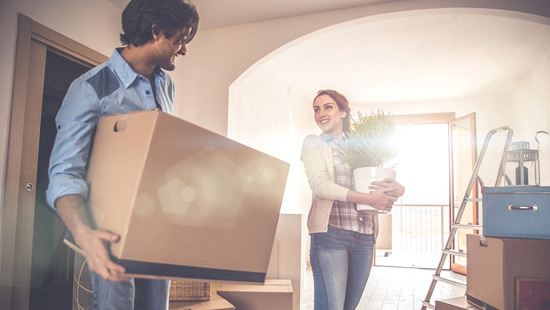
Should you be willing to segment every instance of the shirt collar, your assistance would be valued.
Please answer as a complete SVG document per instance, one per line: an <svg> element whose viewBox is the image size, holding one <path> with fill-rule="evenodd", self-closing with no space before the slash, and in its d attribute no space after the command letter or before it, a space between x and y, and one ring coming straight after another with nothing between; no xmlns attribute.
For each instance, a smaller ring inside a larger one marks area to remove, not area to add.
<svg viewBox="0 0 550 310"><path fill-rule="evenodd" d="M323 133L319 136L325 141L328 142L330 140L334 139L333 136L327 133Z"/></svg>
<svg viewBox="0 0 550 310"><path fill-rule="evenodd" d="M346 147L342 145L341 146L339 141L335 139L335 137L330 134L326 133L322 133L320 136L325 142L330 143L331 143L338 146L340 148L344 148ZM347 138L345 134L343 134L343 138L344 144L347 143Z"/></svg>
<svg viewBox="0 0 550 310"><path fill-rule="evenodd" d="M121 57L120 53L124 48L116 48L113 53L110 59L114 70L126 88L130 87L131 84L141 75L135 72L122 56ZM153 73L155 76L155 81L159 78L163 78L165 74L163 70L159 67L155 67Z"/></svg>
<svg viewBox="0 0 550 310"><path fill-rule="evenodd" d="M322 139L328 142L328 141L335 140L334 136L330 135L332 134L326 133L322 133L320 136ZM347 138L345 134L343 134L344 143L345 142L347 142Z"/></svg>

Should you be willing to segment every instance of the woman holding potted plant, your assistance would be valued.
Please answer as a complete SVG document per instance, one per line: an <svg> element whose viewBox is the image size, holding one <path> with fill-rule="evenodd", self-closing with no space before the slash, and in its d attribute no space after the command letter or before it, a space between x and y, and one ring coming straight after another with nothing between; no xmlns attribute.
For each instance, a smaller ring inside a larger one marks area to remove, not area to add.
<svg viewBox="0 0 550 310"><path fill-rule="evenodd" d="M311 135L305 138L302 148L301 158L313 193L312 205L308 217L308 228L311 236L310 257L314 278L314 310L349 310L357 308L370 273L374 251L374 245L378 231L378 219L376 214L356 211L355 203L367 204L377 209L390 211L398 197L404 194L404 187L391 178L372 183L370 194L353 191L352 168L343 161L346 144L345 133L349 131L351 115L348 101L343 95L333 90L323 90L318 92L313 102L314 118L319 128L324 132L320 135Z"/></svg>

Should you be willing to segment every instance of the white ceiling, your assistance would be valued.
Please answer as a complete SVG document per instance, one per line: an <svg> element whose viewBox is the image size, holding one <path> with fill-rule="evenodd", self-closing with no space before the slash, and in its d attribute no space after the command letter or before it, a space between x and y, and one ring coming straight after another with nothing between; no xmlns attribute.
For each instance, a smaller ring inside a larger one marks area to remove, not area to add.
<svg viewBox="0 0 550 310"><path fill-rule="evenodd" d="M195 5L200 16L199 30L205 30L267 20L327 11L350 8L354 7L386 2L396 1L398 0L190 0ZM130 0L108 0L122 10Z"/></svg>
<svg viewBox="0 0 550 310"><path fill-rule="evenodd" d="M320 88L334 88L345 94L351 102L359 103L408 102L445 99L468 96L477 92L507 88L524 78L550 50L550 26L519 19L483 14L433 10L433 14L414 15L384 20L357 22L347 27L341 27L304 41L271 60L273 67L277 68L295 90L313 94ZM192 0L200 15L199 31L228 26L331 10L347 8L391 1L385 0ZM129 0L108 0L118 7L124 8Z"/></svg>
<svg viewBox="0 0 550 310"><path fill-rule="evenodd" d="M513 89L531 73L542 59L550 53L550 26L525 20L492 15L456 13L451 10L435 11L433 13L414 16L395 17L371 22L368 18L362 23L355 22L348 27L341 27L305 41L278 55L272 60L273 66L293 87L312 94L323 88L332 88L341 91L354 104L369 104L438 101L479 96L491 92Z"/></svg>

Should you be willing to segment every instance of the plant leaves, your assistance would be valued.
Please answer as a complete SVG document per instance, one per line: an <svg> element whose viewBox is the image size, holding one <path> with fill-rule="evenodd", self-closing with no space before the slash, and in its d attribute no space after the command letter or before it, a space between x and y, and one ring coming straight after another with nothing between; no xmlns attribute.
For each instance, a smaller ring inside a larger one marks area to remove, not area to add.
<svg viewBox="0 0 550 310"><path fill-rule="evenodd" d="M350 130L347 134L346 150L344 159L352 168L367 167L382 167L399 154L394 140L397 132L394 117L389 113L385 113L379 108L377 112L372 111L370 115L364 115L359 111L357 119L352 118L352 125Z"/></svg>

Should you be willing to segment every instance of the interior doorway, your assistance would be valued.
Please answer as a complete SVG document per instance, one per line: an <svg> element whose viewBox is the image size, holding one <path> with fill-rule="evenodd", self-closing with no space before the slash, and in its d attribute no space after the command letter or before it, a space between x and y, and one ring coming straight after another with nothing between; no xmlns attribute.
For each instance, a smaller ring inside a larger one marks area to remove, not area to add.
<svg viewBox="0 0 550 310"><path fill-rule="evenodd" d="M7 159L6 180L3 205L0 277L0 309L59 309L70 308L72 289L72 255L59 242L64 229L54 212L45 207L43 192L47 187L46 174L49 156L54 138L55 126L52 121L70 82L83 72L107 60L107 57L80 44L40 24L21 14L19 19L9 136L9 146ZM64 295L50 293L56 290L62 291Z"/></svg>
<svg viewBox="0 0 550 310"><path fill-rule="evenodd" d="M49 161L57 130L56 131L55 117L60 107L71 81L91 68L74 61L60 53L48 50L46 54L46 60L41 118L37 171L32 254L29 309L70 309L72 301L73 268L74 252L64 245L63 240L65 226L55 212L46 203L45 192L49 185L48 172Z"/></svg>
<svg viewBox="0 0 550 310"><path fill-rule="evenodd" d="M399 132L398 142L400 149L400 154L396 160L397 180L406 187L406 193L395 205L390 215L380 215L380 232L377 243L376 265L385 266L427 268L436 269L442 256L442 250L446 245L458 206L465 188L464 183L469 181L477 158L475 114L473 113L456 119L454 113L441 113L439 114L396 115ZM446 258L443 268L466 274L466 261L454 257ZM478 202L473 202L462 219L474 225L478 223ZM465 235L473 231L464 231L453 240L452 249L465 252ZM477 186L473 186L470 198L478 198Z"/></svg>
<svg viewBox="0 0 550 310"><path fill-rule="evenodd" d="M395 161L398 181L406 187L406 192L396 203L391 213L379 216L381 233L377 242L376 265L383 266L427 268L436 268L441 256L441 250L447 238L449 231L449 132L447 123L407 124L398 126L398 136L396 141L399 146L399 154Z"/></svg>

